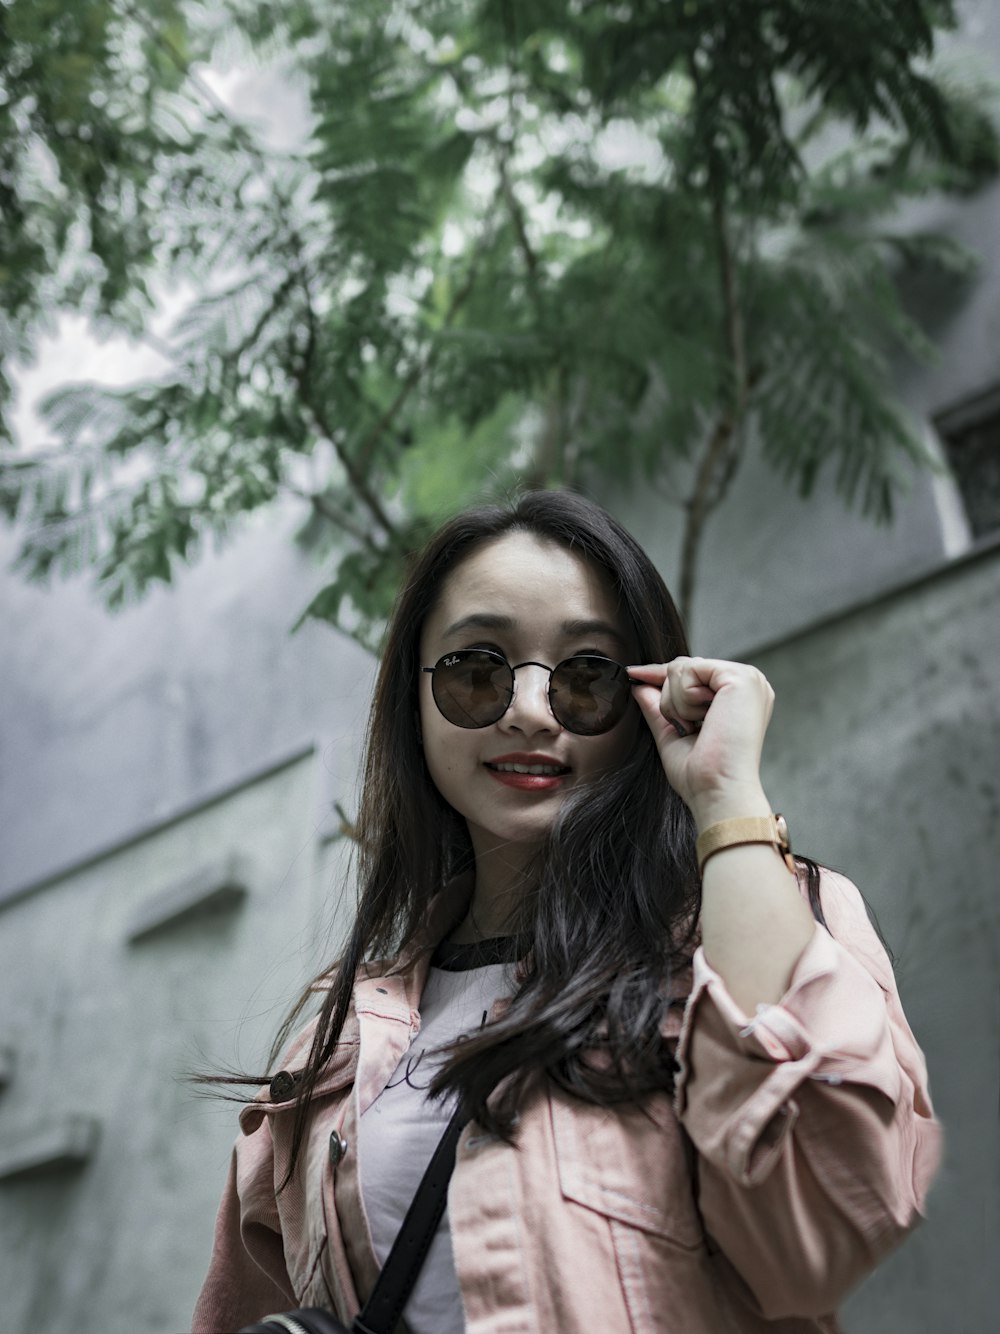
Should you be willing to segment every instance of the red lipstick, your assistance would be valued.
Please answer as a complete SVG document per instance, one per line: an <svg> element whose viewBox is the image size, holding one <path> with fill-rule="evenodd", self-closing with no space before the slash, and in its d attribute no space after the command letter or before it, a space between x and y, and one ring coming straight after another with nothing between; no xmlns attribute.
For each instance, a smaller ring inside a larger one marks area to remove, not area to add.
<svg viewBox="0 0 1000 1334"><path fill-rule="evenodd" d="M487 771L494 779L505 786L524 791L543 792L554 790L564 783L570 772L570 768L549 755L517 752L498 756L484 762Z"/></svg>

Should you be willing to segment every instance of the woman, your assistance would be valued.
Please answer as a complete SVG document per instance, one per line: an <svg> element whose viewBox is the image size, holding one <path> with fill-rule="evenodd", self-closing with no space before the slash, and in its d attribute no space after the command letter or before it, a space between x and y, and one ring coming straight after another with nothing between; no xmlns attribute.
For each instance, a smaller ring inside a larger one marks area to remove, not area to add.
<svg viewBox="0 0 1000 1334"><path fill-rule="evenodd" d="M444 1220L405 1313L412 1334L494 1331L779 1331L835 1330L837 1303L916 1222L939 1150L922 1057L903 1016L889 964L851 883L792 854L761 785L758 762L773 700L767 681L751 666L690 657L675 606L647 556L611 516L575 494L542 491L506 508L475 509L444 526L418 560L392 618L374 700L358 829L361 904L340 964L313 984L323 1008L283 1054L280 1071L246 1108L193 1328L200 1334L232 1329L292 1305L327 1307L349 1321L368 1293L457 1097L475 1118L462 1132Z"/></svg>

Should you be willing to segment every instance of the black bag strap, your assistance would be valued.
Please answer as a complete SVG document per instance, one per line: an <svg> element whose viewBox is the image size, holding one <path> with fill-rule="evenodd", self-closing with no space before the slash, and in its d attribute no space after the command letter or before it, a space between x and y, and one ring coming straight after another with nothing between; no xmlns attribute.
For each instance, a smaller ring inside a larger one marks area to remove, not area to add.
<svg viewBox="0 0 1000 1334"><path fill-rule="evenodd" d="M448 1184L454 1167L458 1139L468 1118L457 1108L445 1130L427 1167L370 1296L348 1332L337 1318L318 1308L304 1308L265 1317L264 1321L244 1328L238 1334L359 1334L392 1334L401 1316L425 1259L446 1205Z"/></svg>
<svg viewBox="0 0 1000 1334"><path fill-rule="evenodd" d="M458 1106L431 1158L369 1298L350 1326L354 1334L391 1334L399 1320L424 1262L447 1203L447 1189L454 1166L458 1139L468 1118Z"/></svg>

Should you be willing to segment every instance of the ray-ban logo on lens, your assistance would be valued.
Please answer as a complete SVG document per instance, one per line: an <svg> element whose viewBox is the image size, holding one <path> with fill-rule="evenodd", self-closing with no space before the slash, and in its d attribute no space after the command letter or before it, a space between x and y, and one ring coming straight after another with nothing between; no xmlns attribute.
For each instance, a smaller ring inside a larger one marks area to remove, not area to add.
<svg viewBox="0 0 1000 1334"><path fill-rule="evenodd" d="M444 665L449 666L455 665L462 659L457 655L453 655L444 658Z"/></svg>

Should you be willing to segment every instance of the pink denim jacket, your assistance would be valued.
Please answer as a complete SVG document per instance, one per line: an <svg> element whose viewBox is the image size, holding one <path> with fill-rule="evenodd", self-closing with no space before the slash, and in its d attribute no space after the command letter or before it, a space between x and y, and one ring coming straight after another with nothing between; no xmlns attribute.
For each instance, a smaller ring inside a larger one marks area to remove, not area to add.
<svg viewBox="0 0 1000 1334"><path fill-rule="evenodd" d="M853 884L824 871L821 896L832 935L818 925L779 1004L744 1015L699 950L682 1024L670 1025L682 1067L676 1095L603 1110L571 1099L553 1088L538 1093L520 1109L516 1148L485 1134L474 1122L463 1131L447 1205L468 1334L692 1334L836 1332L836 1305L915 1224L939 1156L939 1130L928 1099L925 1063L902 1012L892 973ZM459 915L455 889L432 904L425 936L395 962L357 979L353 1011L319 1084L304 1149L290 1185L276 1197L288 1161L293 1102L279 1101L280 1081L240 1112L241 1131L219 1213L210 1268L194 1313L193 1334L226 1334L271 1312L301 1305L327 1306L347 1321L358 1311L378 1272L361 1203L355 1152L357 1119L381 1092L420 1025L419 1004L432 944ZM290 1073L303 1067L313 1025L297 1037L282 1063Z"/></svg>

